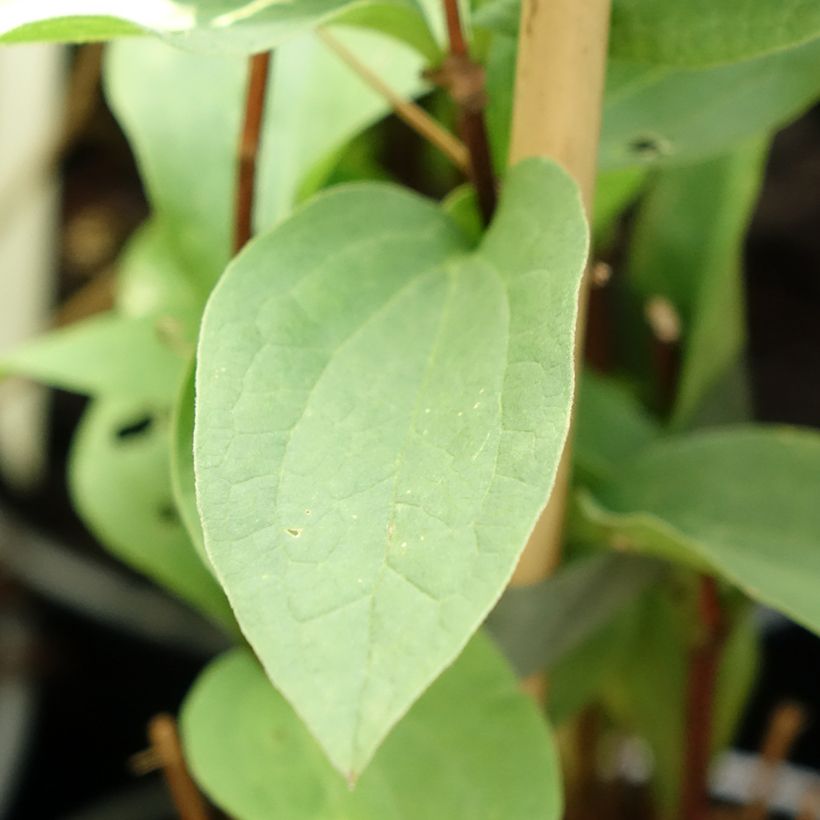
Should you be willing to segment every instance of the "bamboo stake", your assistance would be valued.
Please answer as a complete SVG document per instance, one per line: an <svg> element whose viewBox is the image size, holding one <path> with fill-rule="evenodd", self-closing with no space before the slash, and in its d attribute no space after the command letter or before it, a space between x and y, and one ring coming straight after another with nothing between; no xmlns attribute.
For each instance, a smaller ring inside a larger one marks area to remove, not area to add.
<svg viewBox="0 0 820 820"><path fill-rule="evenodd" d="M578 183L587 213L591 216L597 164L597 153L606 65L611 0L522 0L522 7L510 156L511 163L532 156L549 156L562 164ZM571 443L568 439L558 470L551 498L534 531L522 556L512 582L516 587L534 584L552 573L560 560L564 518L569 485ZM577 372L582 351L589 276L588 272L581 294L575 344Z"/></svg>

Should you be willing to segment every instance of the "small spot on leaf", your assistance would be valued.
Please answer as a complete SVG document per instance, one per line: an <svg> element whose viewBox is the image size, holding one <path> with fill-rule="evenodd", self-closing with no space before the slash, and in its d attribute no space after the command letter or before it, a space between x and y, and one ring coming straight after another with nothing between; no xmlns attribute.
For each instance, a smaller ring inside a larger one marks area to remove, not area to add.
<svg viewBox="0 0 820 820"><path fill-rule="evenodd" d="M168 501L159 508L157 512L160 519L165 523L179 523L179 517L176 509L172 502Z"/></svg>
<svg viewBox="0 0 820 820"><path fill-rule="evenodd" d="M151 416L147 415L129 423L124 425L116 430L116 438L123 440L141 435L147 433L153 426L154 420Z"/></svg>
<svg viewBox="0 0 820 820"><path fill-rule="evenodd" d="M650 134L636 136L628 143L628 150L630 154L644 160L649 161L671 154L671 146L668 141L658 135Z"/></svg>
<svg viewBox="0 0 820 820"><path fill-rule="evenodd" d="M295 538L300 536L302 532L302 528L287 528L285 531L291 536Z"/></svg>

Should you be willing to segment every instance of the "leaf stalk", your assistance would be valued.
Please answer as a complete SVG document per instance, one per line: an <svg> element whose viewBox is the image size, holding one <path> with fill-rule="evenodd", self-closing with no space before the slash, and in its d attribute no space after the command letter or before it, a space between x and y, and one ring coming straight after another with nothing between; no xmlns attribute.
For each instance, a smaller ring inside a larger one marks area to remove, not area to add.
<svg viewBox="0 0 820 820"><path fill-rule="evenodd" d="M497 202L497 187L485 118L487 100L484 68L470 57L461 19L458 0L443 0L449 39L449 55L440 67L427 73L428 77L448 91L458 110L458 126L469 155L469 176L475 189L480 212L486 225L491 221Z"/></svg>
<svg viewBox="0 0 820 820"><path fill-rule="evenodd" d="M270 70L271 56L270 52L253 55L250 59L244 121L239 147L234 234L234 251L239 252L252 236L252 224L255 193L256 171L264 117L264 109Z"/></svg>

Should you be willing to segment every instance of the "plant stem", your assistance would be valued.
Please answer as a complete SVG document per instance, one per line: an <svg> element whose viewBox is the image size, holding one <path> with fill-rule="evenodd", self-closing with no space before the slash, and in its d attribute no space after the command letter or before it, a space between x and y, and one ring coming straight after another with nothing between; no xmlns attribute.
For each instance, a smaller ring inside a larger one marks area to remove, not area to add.
<svg viewBox="0 0 820 820"><path fill-rule="evenodd" d="M149 722L148 734L152 749L156 754L161 767L173 801L181 820L209 820L211 814L203 797L189 774L183 755L175 721L172 716L165 714L158 714Z"/></svg>
<svg viewBox="0 0 820 820"><path fill-rule="evenodd" d="M690 656L686 712L686 731L680 813L680 820L707 820L709 813L708 769L712 751L712 733L715 687L726 634L726 626L716 581L712 576L700 575L698 582L698 607L701 632L699 639Z"/></svg>
<svg viewBox="0 0 820 820"><path fill-rule="evenodd" d="M447 27L450 52L450 56L463 57L468 57L469 55L466 41L461 20L459 4L458 0L443 0L443 3Z"/></svg>
<svg viewBox="0 0 820 820"><path fill-rule="evenodd" d="M381 80L379 76L363 63L337 39L326 30L318 29L318 35L331 50L372 89L387 101L398 118L445 155L457 167L466 175L469 171L469 156L466 146L418 105L403 98Z"/></svg>
<svg viewBox="0 0 820 820"><path fill-rule="evenodd" d="M264 109L271 59L270 51L252 56L249 60L249 72L243 129L239 147L234 234L234 252L241 250L251 237L257 161L264 115Z"/></svg>
<svg viewBox="0 0 820 820"><path fill-rule="evenodd" d="M588 216L591 212L597 165L597 147L599 135L609 27L610 0L522 0L510 157L511 164L530 156L549 156L561 163L578 182ZM559 561L563 538L563 523L569 484L571 442L569 438L558 469L551 498L527 545L513 579L513 585L527 585L535 583L552 573ZM576 353L576 371L580 372L589 275L581 290L575 345Z"/></svg>
<svg viewBox="0 0 820 820"><path fill-rule="evenodd" d="M469 175L474 186L480 211L486 225L491 220L497 201L497 188L485 119L486 97L484 68L470 58L461 19L458 0L443 0L449 39L449 55L439 70L428 73L448 90L458 109L459 129L469 153Z"/></svg>

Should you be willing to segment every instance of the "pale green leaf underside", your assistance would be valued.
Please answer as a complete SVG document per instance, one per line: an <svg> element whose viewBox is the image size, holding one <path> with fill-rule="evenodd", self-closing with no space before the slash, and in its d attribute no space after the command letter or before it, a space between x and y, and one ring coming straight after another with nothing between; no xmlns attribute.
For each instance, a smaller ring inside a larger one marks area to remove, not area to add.
<svg viewBox="0 0 820 820"><path fill-rule="evenodd" d="M431 53L436 50L435 40L429 30L422 8L411 0L380 0L372 4L348 0L245 0L239 3L232 0L140 0L133 2L118 0L0 0L0 43L44 40L77 42L103 40L145 32L157 34L177 46L195 50L249 54L271 49L303 31L361 6L371 7L365 15L359 15L361 24L378 29L382 27L401 36L406 29L410 43Z"/></svg>
<svg viewBox="0 0 820 820"><path fill-rule="evenodd" d="M231 258L236 154L242 116L248 62L244 58L186 53L151 39L136 39L110 45L105 64L105 86L108 99L134 150L156 215L162 223L163 240L178 261L193 273L193 281L205 298ZM267 230L291 210L305 176L358 132L387 113L387 103L355 75L314 35L306 34L278 47L270 79L257 177L256 230ZM400 94L410 96L420 92L422 60L404 46L374 32L339 27L333 34Z"/></svg>
<svg viewBox="0 0 820 820"><path fill-rule="evenodd" d="M820 35L820 4L815 0L674 0L614 0L611 38L613 54L619 57L660 64L688 66L705 66L731 62L761 55L802 44Z"/></svg>
<svg viewBox="0 0 820 820"><path fill-rule="evenodd" d="M180 335L181 328L173 320L161 321L154 317L130 318L110 313L48 333L0 357L0 376L19 375L68 391L90 395L102 394L148 401L162 401L173 395L184 371L186 359L192 343Z"/></svg>
<svg viewBox="0 0 820 820"><path fill-rule="evenodd" d="M69 479L74 505L89 528L120 560L161 583L210 617L229 627L234 623L228 604L217 583L196 553L175 511L169 479L169 437L167 416L155 407L130 400L108 398L94 401L84 416L73 441L69 471Z"/></svg>
<svg viewBox="0 0 820 820"><path fill-rule="evenodd" d="M437 820L558 820L561 814L561 788L559 768L547 726L532 703L519 691L516 679L489 640L479 635L469 644L456 662L409 711L352 790L334 769L289 705L272 687L250 652L237 650L216 660L202 675L184 704L181 722L186 757L197 780L214 801L238 820Z"/></svg>
<svg viewBox="0 0 820 820"><path fill-rule="evenodd" d="M816 433L782 428L737 427L692 435L650 445L635 461L624 465L617 478L597 492L597 504L588 500L582 505L585 515L613 539L651 550L659 543L662 552L712 568L743 589L747 594L783 612L810 629L820 633L820 506L817 502L817 482L820 475L820 437Z"/></svg>
<svg viewBox="0 0 820 820"><path fill-rule="evenodd" d="M401 189L377 184L356 185L322 195L272 232L254 241L228 269L206 308L198 356L195 455L198 499L208 554L232 602L243 629L277 687L295 707L341 772L361 772L384 736L434 678L456 657L503 589L536 518L546 502L568 426L572 391L572 352L578 287L586 253L586 230L575 186L554 163L533 159L510 171L498 217L474 254L449 218L435 205Z"/></svg>

